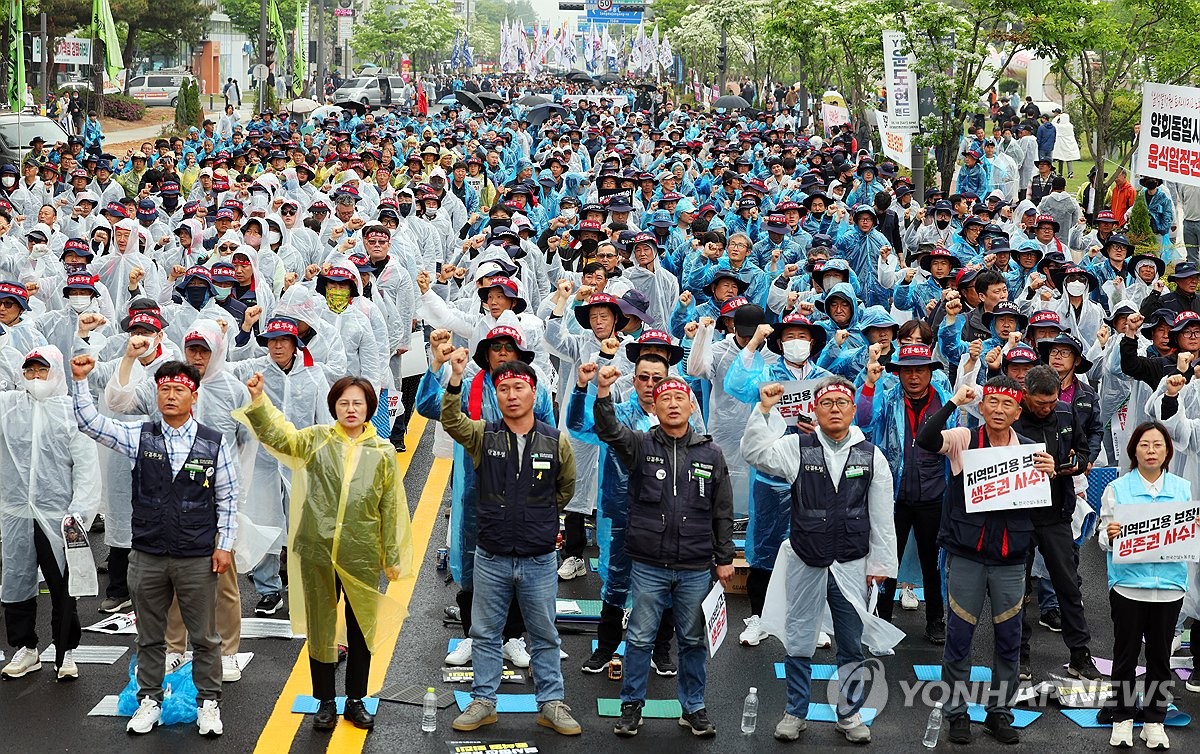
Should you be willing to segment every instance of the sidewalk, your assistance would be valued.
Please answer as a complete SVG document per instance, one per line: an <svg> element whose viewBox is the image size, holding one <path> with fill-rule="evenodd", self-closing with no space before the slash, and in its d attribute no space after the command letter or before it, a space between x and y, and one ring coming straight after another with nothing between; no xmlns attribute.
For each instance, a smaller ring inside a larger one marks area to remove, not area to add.
<svg viewBox="0 0 1200 754"><path fill-rule="evenodd" d="M135 149L143 141L153 141L160 137L164 126L172 126L172 121L148 125L138 122L129 122L119 121L119 123L127 124L127 128L112 128L111 124L105 131L105 150L118 146L129 146L132 142ZM249 121L253 114L252 109L244 103L244 107L238 111L243 124ZM216 121L223 112L223 108L212 112L205 109L204 118ZM214 104L220 106L220 100L214 97Z"/></svg>

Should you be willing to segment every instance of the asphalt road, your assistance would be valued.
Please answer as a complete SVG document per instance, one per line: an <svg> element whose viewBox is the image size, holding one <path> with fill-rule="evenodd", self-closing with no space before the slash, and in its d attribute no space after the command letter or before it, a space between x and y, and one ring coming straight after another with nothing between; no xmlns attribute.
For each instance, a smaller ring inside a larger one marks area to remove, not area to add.
<svg viewBox="0 0 1200 754"><path fill-rule="evenodd" d="M124 733L124 719L86 716L88 711L105 695L118 693L125 683L129 652L114 665L80 665L81 680L70 684L55 684L50 663L26 678L0 683L0 720L5 720L3 751L30 752L295 751L444 752L450 740L490 740L533 741L542 752L594 754L598 746L607 751L652 752L687 749L733 752L796 750L802 746L851 747L829 724L812 723L797 745L780 744L770 736L785 701L784 681L774 678L773 663L783 661L782 647L772 639L755 648L738 647L735 640L749 606L744 596L730 599L731 637L709 664L707 707L718 732L715 741L696 741L672 720L648 720L636 739L618 740L611 732L612 719L598 717L595 699L619 697L619 684L602 676L582 675L578 664L590 654L591 633L563 633L563 647L571 656L563 662L567 699L585 730L580 738L564 738L535 725L533 714L502 714L499 723L471 734L456 734L450 727L456 708L440 710L436 734L420 733L420 707L382 702L375 730L367 736L343 723L333 735L312 731L309 718L287 712L294 694L310 692L306 660L296 665L303 642L266 639L242 641L242 651L256 652L241 681L227 685L222 705L225 734L217 740L202 740L190 724L160 728L149 735L132 739ZM434 552L446 539L448 496L437 494L444 464L433 463L431 430L410 454L406 486L410 508L430 532L423 559L409 607L384 677L372 676L372 688L399 683L469 692L469 685L442 684L440 672L448 640L461 634L442 624L443 606L453 603L456 587L434 568ZM889 698L872 727L875 751L913 752L919 749L929 708L904 706L901 684L914 685L914 664L940 664L941 650L922 640L923 614L897 611L897 624L910 634L893 657L882 658ZM1021 733L1026 750L1107 751L1107 729L1080 729L1053 706ZM1110 658L1112 634L1107 602L1103 597L1104 562L1096 546L1086 547L1082 566L1094 655ZM1060 636L1037 627L1032 651L1035 677L1039 679L1068 659ZM751 685L758 687L760 711L757 733L748 737L739 732L742 700ZM562 585L560 596L595 600L600 578L593 574ZM1173 750L1200 748L1200 737L1192 727L1169 729ZM980 625L973 664L990 666L991 628ZM649 697L656 699L675 698L675 682L651 675ZM84 643L132 646L132 638L85 632ZM1192 714L1200 713L1200 700L1177 683L1178 706ZM1003 749L977 727L972 751ZM98 598L80 600L80 612L85 625L95 620ZM251 615L255 598L249 583L242 579L244 615ZM44 597L39 605L43 636L49 636L49 609ZM532 693L532 687L503 684L501 693ZM835 663L832 650L819 650L815 663ZM827 683L817 681L813 688L814 700L825 696Z"/></svg>

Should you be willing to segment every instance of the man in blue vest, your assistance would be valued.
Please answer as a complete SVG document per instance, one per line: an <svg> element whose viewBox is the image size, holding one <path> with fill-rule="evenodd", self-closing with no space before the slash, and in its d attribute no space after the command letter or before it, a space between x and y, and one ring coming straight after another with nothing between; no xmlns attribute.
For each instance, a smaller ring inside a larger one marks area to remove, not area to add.
<svg viewBox="0 0 1200 754"><path fill-rule="evenodd" d="M697 433L689 424L693 408L691 391L682 379L670 377L658 383L653 392L654 410L659 426L648 431L636 431L618 421L610 390L621 374L616 367L605 366L596 373L595 430L628 471L628 518L625 551L633 562L631 574L632 609L627 627L627 650L621 694L621 718L614 727L615 735L632 738L639 730L656 634L665 607L672 603L679 650L678 694L683 714L677 722L698 737L714 737L716 732L707 715L704 697L706 673L705 619L701 604L710 591L712 566L723 585L733 576L733 501L728 469L721 449L710 436Z"/></svg>
<svg viewBox="0 0 1200 754"><path fill-rule="evenodd" d="M558 562L556 548L560 513L575 492L575 461L566 434L536 419L534 412L538 374L524 361L506 361L492 370L492 379L503 420L498 422L469 419L462 411L462 380L471 355L462 347L449 355L452 373L442 399L441 422L447 433L462 446L475 467L478 484L471 633L474 680L471 703L453 723L454 730L471 731L496 722L496 695L502 672L502 636L514 592L532 641L531 664L539 710L537 723L564 735L581 735L581 729L565 703L560 656L560 640L555 624Z"/></svg>
<svg viewBox="0 0 1200 754"><path fill-rule="evenodd" d="M963 427L945 428L952 414L976 399L976 389L963 384L946 404L924 422L915 440L920 448L948 456L952 475L947 485L938 543L946 552L946 590L950 607L943 663L943 679L950 687L950 698L945 706L951 744L968 744L971 740L970 720L967 713L972 642L985 597L991 602L994 639L993 680L987 695L988 702L984 730L1002 744L1016 744L1020 736L1012 726L1011 699L1018 689L1026 559L1033 547L1034 526L1027 508L975 513L967 511L963 479L963 453L968 450L1033 443L1012 428L1022 411L1023 390L1017 381L1004 374L989 379L982 388L979 410L984 422L976 431ZM1049 453L1034 453L1035 468L1054 478L1056 462Z"/></svg>
<svg viewBox="0 0 1200 754"><path fill-rule="evenodd" d="M194 650L192 678L197 690L197 726L202 735L221 735L223 728L218 708L222 682L221 638L214 627L218 576L230 567L237 528L236 517L237 493L236 456L219 431L197 423L192 415L201 378L197 367L180 362L166 362L154 373L160 421L122 422L99 415L86 380L96 363L91 355L72 358L75 415L81 431L103 445L132 459L132 549L129 560L129 584L137 619L137 672L139 707L126 727L129 733L148 734L160 722L165 666L165 628L173 598L178 598L178 606Z"/></svg>

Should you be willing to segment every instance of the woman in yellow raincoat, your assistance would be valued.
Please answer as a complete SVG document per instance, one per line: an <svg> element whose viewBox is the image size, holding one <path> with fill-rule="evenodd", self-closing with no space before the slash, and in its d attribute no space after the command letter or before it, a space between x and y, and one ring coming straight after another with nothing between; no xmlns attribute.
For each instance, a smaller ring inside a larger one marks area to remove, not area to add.
<svg viewBox="0 0 1200 754"><path fill-rule="evenodd" d="M412 547L404 488L393 445L379 438L370 420L375 414L377 392L367 379L345 376L330 387L327 399L334 425L314 425L298 431L264 394L262 374L255 374L246 382L252 402L234 413L274 455L293 469L289 523L290 599L292 628L307 635L314 695L320 704L312 725L319 730L330 730L338 724L333 680L337 662L337 606L341 592L346 594L345 612L347 655L345 718L358 727L371 729L374 719L364 708L372 652L380 647L386 627L396 625L402 616L398 601L379 591L381 571L391 581L412 575Z"/></svg>

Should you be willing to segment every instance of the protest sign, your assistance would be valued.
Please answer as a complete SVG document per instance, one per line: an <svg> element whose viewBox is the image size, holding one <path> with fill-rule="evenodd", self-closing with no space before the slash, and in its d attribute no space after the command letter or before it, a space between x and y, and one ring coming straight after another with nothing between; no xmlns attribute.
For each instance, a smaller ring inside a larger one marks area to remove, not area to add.
<svg viewBox="0 0 1200 754"><path fill-rule="evenodd" d="M1051 498L1049 477L1034 467L1034 454L1045 451L1045 444L1024 444L1012 446L990 447L962 451L962 475L964 487L965 508L968 513L1021 509L1051 506Z"/></svg>
<svg viewBox="0 0 1200 754"><path fill-rule="evenodd" d="M793 380L779 382L784 392L777 406L780 414L788 425L793 426L800 422L814 423L815 409L815 389L819 380Z"/></svg>
<svg viewBox="0 0 1200 754"><path fill-rule="evenodd" d="M1125 505L1117 505L1114 510L1114 518L1121 526L1120 534L1112 541L1113 563L1200 561L1200 543L1197 539L1196 519L1200 514L1200 501L1187 501Z"/></svg>
<svg viewBox="0 0 1200 754"><path fill-rule="evenodd" d="M537 754L540 750L534 741L505 741L501 740L483 741L458 741L446 741L450 754Z"/></svg>
<svg viewBox="0 0 1200 754"><path fill-rule="evenodd" d="M706 627L705 637L710 657L714 656L726 637L728 625L726 601L724 589L718 581L702 603L702 610L705 617Z"/></svg>
<svg viewBox="0 0 1200 754"><path fill-rule="evenodd" d="M1200 185L1200 89L1154 83L1144 83L1140 134L1138 138L1137 174L1188 185Z"/></svg>
<svg viewBox="0 0 1200 754"><path fill-rule="evenodd" d="M912 130L896 128L892 125L888 115L881 111L874 111L883 151L887 157L905 168L912 169L912 152L913 134Z"/></svg>
<svg viewBox="0 0 1200 754"><path fill-rule="evenodd" d="M887 116L896 131L911 131L919 128L917 85L916 75L914 70L915 58L911 51L905 52L906 42L903 32L885 30L882 34L884 57L884 80L887 98Z"/></svg>

